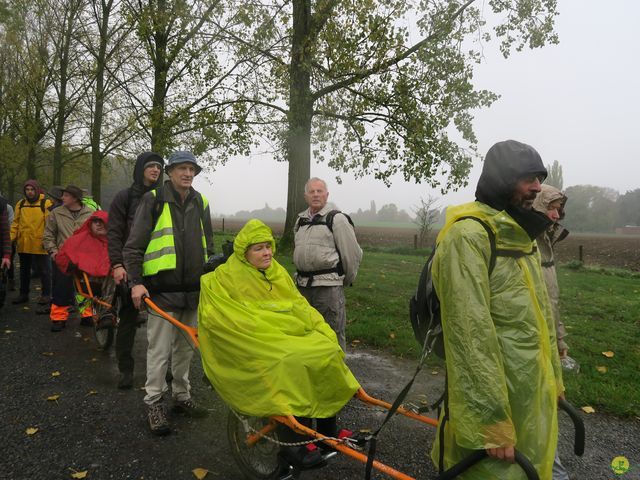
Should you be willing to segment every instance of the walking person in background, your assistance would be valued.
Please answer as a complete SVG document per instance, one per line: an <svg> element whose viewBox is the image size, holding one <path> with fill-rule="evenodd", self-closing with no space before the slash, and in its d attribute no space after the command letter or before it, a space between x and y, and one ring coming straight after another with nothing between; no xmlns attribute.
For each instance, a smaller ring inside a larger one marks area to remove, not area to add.
<svg viewBox="0 0 640 480"><path fill-rule="evenodd" d="M433 282L439 298L447 365L447 393L432 453L434 464L442 471L448 469L475 450L486 450L490 458L475 465L461 475L460 479L487 480L492 479L511 480L524 478L520 466L513 465L516 448L529 459L542 479L551 479L558 437L557 404L559 398L564 398L564 387L556 342L554 321L545 286L535 240L552 222L532 206L547 172L537 151L527 144L509 140L493 145L486 156L476 191L476 201L448 208L446 222L437 239L437 246L432 265Z"/></svg>
<svg viewBox="0 0 640 480"><path fill-rule="evenodd" d="M29 300L31 273L32 266L37 266L40 273L41 285L41 294L38 300L38 304L45 305L50 302L51 288L51 262L43 246L43 237L46 219L49 214L50 201L41 193L41 188L36 180L27 180L23 186L24 198L17 202L14 212L14 217L11 227L11 241L16 243L16 248L20 262L20 288L19 295L11 303L18 304L27 303Z"/></svg>
<svg viewBox="0 0 640 480"><path fill-rule="evenodd" d="M206 198L192 187L193 179L201 170L193 154L186 151L177 151L170 156L165 170L170 179L162 186L143 195L137 210L123 253L125 267L132 288L131 295L134 305L139 309L144 308L144 297L150 295L158 306L186 325L196 327L201 275L208 257L213 254L213 236L209 206ZM166 378L168 364L171 359L173 410L194 417L201 417L207 414L206 410L198 406L190 396L189 370L194 348L169 322L150 310L147 323L148 336L146 394L144 401L147 406L148 421L151 432L157 435L165 435L171 432L163 401L163 395L168 389Z"/></svg>
<svg viewBox="0 0 640 480"><path fill-rule="evenodd" d="M134 361L132 353L136 331L140 323L139 319L141 312L134 306L129 288L127 271L124 264L123 251L131 229L134 217L142 196L147 192L156 188L161 184L162 172L164 160L160 155L153 152L143 152L137 157L133 173L133 184L129 187L118 192L111 203L109 211L108 240L109 255L112 266L112 275L120 293L121 303L119 311L120 320L116 335L116 353L120 375L117 386L121 389L130 389L133 385L133 379Z"/></svg>
<svg viewBox="0 0 640 480"><path fill-rule="evenodd" d="M565 340L566 330L561 318L559 305L560 297L555 264L554 246L568 236L569 231L558 222L564 218L564 208L568 198L558 189L552 186L544 184L541 187L541 193L537 196L533 205L534 209L543 213L553 222L546 231L537 238L537 242L541 257L542 270L550 301L555 322L557 345L562 366L566 370L575 370L580 368L577 362L568 355L569 348Z"/></svg>
<svg viewBox="0 0 640 480"><path fill-rule="evenodd" d="M352 284L355 280L362 257L362 251L358 244L351 219L345 214L336 210L331 210L327 203L329 194L326 183L320 178L311 178L305 185L305 199L309 208L299 214L294 229L295 245L293 259L296 269L295 280L300 292L313 307L317 309L335 332L342 348L346 353L346 315L344 287Z"/></svg>
<svg viewBox="0 0 640 480"><path fill-rule="evenodd" d="M46 225L44 236L44 246L54 260L63 244L94 212L82 203L82 191L78 186L69 185L63 189L62 198L62 205L52 211ZM51 332L58 332L62 330L69 318L69 310L74 300L74 293L73 278L63 273L53 264L53 293L50 313L51 327ZM82 314L81 324L85 326L93 326L90 309L86 309Z"/></svg>

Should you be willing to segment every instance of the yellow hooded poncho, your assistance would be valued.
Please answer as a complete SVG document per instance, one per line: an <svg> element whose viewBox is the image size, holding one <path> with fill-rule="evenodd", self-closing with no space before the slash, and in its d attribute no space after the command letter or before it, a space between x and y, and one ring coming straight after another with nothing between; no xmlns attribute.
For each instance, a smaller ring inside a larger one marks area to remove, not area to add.
<svg viewBox="0 0 640 480"><path fill-rule="evenodd" d="M555 337L555 329L535 243L510 215L478 202L448 208L446 224L438 236L438 245L433 263L433 280L441 305L441 314L447 359L448 391L450 419L445 423L444 442L444 468L449 468L475 450L513 445L530 459L542 480L550 480L557 439L557 398L564 390ZM473 480L513 480L526 478L519 466L488 458L458 477ZM457 220L467 216L479 218L494 231L497 249L524 253L519 258L498 255L490 279L488 273L490 254L488 235L482 226L474 220ZM441 447L438 433L431 457L437 466Z"/></svg>
<svg viewBox="0 0 640 480"><path fill-rule="evenodd" d="M331 328L298 291L287 271L274 259L266 271L260 271L246 261L244 254L250 245L270 241L275 252L274 240L270 228L258 220L250 220L239 232L234 242L234 254L216 270L202 277L199 307L199 337L205 373L222 399L238 412L252 416L293 415L306 417L323 418L334 416L349 400L360 386L344 362L344 355Z"/></svg>

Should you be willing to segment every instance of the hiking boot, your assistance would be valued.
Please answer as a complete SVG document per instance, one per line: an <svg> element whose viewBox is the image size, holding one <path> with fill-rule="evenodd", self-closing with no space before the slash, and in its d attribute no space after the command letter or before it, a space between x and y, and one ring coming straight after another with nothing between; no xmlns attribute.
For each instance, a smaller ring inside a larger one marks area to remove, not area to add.
<svg viewBox="0 0 640 480"><path fill-rule="evenodd" d="M171 430L167 418L164 406L161 400L148 406L148 420L150 429L153 434L160 436L170 434Z"/></svg>
<svg viewBox="0 0 640 480"><path fill-rule="evenodd" d="M21 304L26 303L29 301L29 297L30 296L21 294L12 301L12 304L16 305L17 304Z"/></svg>
<svg viewBox="0 0 640 480"><path fill-rule="evenodd" d="M51 300L51 298L52 297L43 295L38 298L37 303L41 305L46 305L50 304Z"/></svg>
<svg viewBox="0 0 640 480"><path fill-rule="evenodd" d="M92 317L82 317L80 321L80 325L83 326L93 327L93 321Z"/></svg>
<svg viewBox="0 0 640 480"><path fill-rule="evenodd" d="M111 328L114 326L114 314L110 312L105 312L101 317L98 323L97 330Z"/></svg>
<svg viewBox="0 0 640 480"><path fill-rule="evenodd" d="M50 306L48 305L44 305L37 309L36 309L35 313L39 315L49 315L50 313Z"/></svg>
<svg viewBox="0 0 640 480"><path fill-rule="evenodd" d="M65 322L59 321L52 321L51 324L51 332L61 332L64 327Z"/></svg>
<svg viewBox="0 0 640 480"><path fill-rule="evenodd" d="M131 372L121 372L120 375L117 386L118 389L122 389L123 390L127 389L131 389L133 385L133 373Z"/></svg>
<svg viewBox="0 0 640 480"><path fill-rule="evenodd" d="M14 279L9 279L8 282L8 291L15 291L15 283Z"/></svg>
<svg viewBox="0 0 640 480"><path fill-rule="evenodd" d="M192 418L202 418L208 416L208 411L204 408L199 406L190 398L184 401L175 401L173 407L173 412L183 414Z"/></svg>

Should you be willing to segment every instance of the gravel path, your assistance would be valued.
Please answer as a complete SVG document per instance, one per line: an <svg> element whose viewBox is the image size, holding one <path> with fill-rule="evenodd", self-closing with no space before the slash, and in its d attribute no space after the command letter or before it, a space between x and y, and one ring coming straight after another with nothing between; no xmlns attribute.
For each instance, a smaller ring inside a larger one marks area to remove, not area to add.
<svg viewBox="0 0 640 480"><path fill-rule="evenodd" d="M234 463L226 437L226 408L202 379L202 369L196 358L192 370L193 396L210 410L210 416L202 421L172 416L173 434L163 438L154 437L147 431L143 405L145 329L139 330L136 349L135 389L121 392L115 388L117 372L112 352L103 353L96 348L91 329L79 326L77 318L60 334L49 333L48 318L34 314L36 304L15 307L9 302L0 312L0 406L0 435L3 453L0 459L0 479L69 479L75 471L88 471L86 479L132 479L171 480L196 478L191 472L195 467L210 470L207 479L241 479L241 475ZM640 420L622 419L597 413L583 416L587 427L587 449L581 459L572 454L572 428L567 418L562 418L560 454L573 479L640 479ZM434 478L435 474L427 455L435 430L404 418L395 418L379 439L378 458L401 471L420 479ZM414 363L362 348L355 348L348 354L348 363L366 390L373 396L390 401L413 373ZM351 401L340 414L340 425L352 429L375 429L384 416L382 412ZM339 456L324 469L303 473L301 479L363 479L363 465ZM415 404L438 398L443 386L443 374L426 368L408 397ZM625 455L635 469L622 476L614 475L610 467L612 458ZM31 427L39 429L30 436L25 431ZM46 400L57 394L57 400Z"/></svg>

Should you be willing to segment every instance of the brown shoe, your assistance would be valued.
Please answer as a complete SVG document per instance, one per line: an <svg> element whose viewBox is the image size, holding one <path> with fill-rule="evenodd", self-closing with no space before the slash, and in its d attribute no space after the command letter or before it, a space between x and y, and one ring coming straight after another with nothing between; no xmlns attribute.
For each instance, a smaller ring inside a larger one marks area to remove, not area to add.
<svg viewBox="0 0 640 480"><path fill-rule="evenodd" d="M208 416L208 411L204 408L199 406L190 398L184 401L175 401L173 407L174 412L183 414L192 418L202 418Z"/></svg>
<svg viewBox="0 0 640 480"><path fill-rule="evenodd" d="M159 401L148 406L148 419L150 430L154 435L163 436L171 433L171 431L164 407L162 401Z"/></svg>

